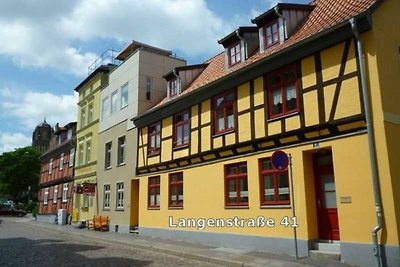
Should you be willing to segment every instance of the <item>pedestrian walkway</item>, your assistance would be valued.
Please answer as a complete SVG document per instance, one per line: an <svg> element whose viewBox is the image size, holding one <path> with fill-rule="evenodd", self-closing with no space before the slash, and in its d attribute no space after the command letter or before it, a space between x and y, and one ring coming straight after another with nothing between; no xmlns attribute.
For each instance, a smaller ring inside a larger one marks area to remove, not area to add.
<svg viewBox="0 0 400 267"><path fill-rule="evenodd" d="M185 242L166 240L148 238L133 234L126 234L111 232L100 232L91 230L74 228L70 225L59 225L27 219L18 221L32 226L45 228L48 230L61 232L65 234L77 235L81 237L87 237L94 241L113 242L117 244L123 245L139 249L150 250L153 252L158 252L185 258L198 260L224 266L237 266L250 267L254 266L281 267L326 267L350 267L350 265L333 261L306 259L297 260L289 256L283 255L277 255L264 252L252 251L243 251L232 249L194 244Z"/></svg>

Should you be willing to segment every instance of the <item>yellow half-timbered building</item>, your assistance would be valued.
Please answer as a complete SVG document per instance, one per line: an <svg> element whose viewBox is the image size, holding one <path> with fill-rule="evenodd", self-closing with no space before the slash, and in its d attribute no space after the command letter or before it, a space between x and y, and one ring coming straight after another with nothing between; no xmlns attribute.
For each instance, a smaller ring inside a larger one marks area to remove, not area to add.
<svg viewBox="0 0 400 267"><path fill-rule="evenodd" d="M225 51L202 64L176 68L165 75L168 85L166 98L155 107L133 119L139 130L137 175L140 179L139 218L139 233L143 235L170 238L236 248L284 253L302 257L325 252L330 253L346 262L368 266L382 261L394 267L400 265L399 236L400 197L395 188L399 188L399 167L395 162L399 152L400 121L399 94L394 85L400 82L399 42L400 34L392 26L400 23L395 13L400 10L399 1L347 0L332 1L320 0L307 5L281 4L253 19L254 27L241 27L219 41ZM278 149L289 155L289 168L275 169L270 158Z"/></svg>

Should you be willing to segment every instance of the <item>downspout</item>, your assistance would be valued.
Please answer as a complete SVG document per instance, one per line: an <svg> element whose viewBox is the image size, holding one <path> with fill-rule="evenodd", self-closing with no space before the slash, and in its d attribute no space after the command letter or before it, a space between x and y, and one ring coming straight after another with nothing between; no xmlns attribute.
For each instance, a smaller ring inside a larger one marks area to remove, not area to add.
<svg viewBox="0 0 400 267"><path fill-rule="evenodd" d="M287 38L286 27L286 20L283 16L283 15L279 13L278 9L278 5L276 6L275 6L274 10L277 16L281 18L283 22L283 28L284 40L288 39Z"/></svg>
<svg viewBox="0 0 400 267"><path fill-rule="evenodd" d="M173 72L173 74L176 78L176 84L177 88L178 86L180 87L176 89L178 89L178 94L182 93L181 92L181 87L179 75L176 73L176 69L174 67Z"/></svg>
<svg viewBox="0 0 400 267"><path fill-rule="evenodd" d="M247 59L247 45L244 38L241 36L240 35L239 29L238 29L235 31L237 36L243 43L243 44L244 53L243 58L244 56L243 61Z"/></svg>
<svg viewBox="0 0 400 267"><path fill-rule="evenodd" d="M375 142L372 130L372 126L370 110L369 99L366 77L365 62L362 45L358 31L355 23L355 19L351 18L349 21L356 40L358 59L360 68L361 82L363 97L364 106L369 149L371 170L372 176L373 188L375 205L375 209L377 220L377 225L373 228L372 232L372 236L374 256L376 257L378 267L382 267L382 256L380 250L377 233L382 229L383 224L382 203L380 194L377 170L377 164L376 155Z"/></svg>

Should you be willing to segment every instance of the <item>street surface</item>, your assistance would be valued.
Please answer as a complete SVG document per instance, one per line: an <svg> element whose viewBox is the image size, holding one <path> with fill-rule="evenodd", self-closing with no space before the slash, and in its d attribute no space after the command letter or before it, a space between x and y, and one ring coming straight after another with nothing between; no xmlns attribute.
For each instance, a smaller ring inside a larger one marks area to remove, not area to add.
<svg viewBox="0 0 400 267"><path fill-rule="evenodd" d="M85 237L60 233L23 223L24 220L29 220L29 218L7 217L0 217L0 266L6 266L21 267L28 266L32 267L77 266L147 266L151 267L172 266L194 266L215 267L216 265L204 262L176 257L165 254L134 248L111 242L93 241Z"/></svg>

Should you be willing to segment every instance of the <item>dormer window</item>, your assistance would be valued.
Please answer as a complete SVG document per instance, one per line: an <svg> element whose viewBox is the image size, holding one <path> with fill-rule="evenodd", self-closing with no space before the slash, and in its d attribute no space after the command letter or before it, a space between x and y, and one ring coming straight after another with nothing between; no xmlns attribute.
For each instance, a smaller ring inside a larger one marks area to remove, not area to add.
<svg viewBox="0 0 400 267"><path fill-rule="evenodd" d="M229 48L229 58L230 60L229 65L232 66L241 62L241 47L240 42L235 44L230 47Z"/></svg>
<svg viewBox="0 0 400 267"><path fill-rule="evenodd" d="M168 82L169 97L172 97L178 94L178 92L177 79L175 79Z"/></svg>
<svg viewBox="0 0 400 267"><path fill-rule="evenodd" d="M268 25L264 27L264 43L266 48L267 48L276 44L279 42L279 29L278 20L275 20L275 21Z"/></svg>

